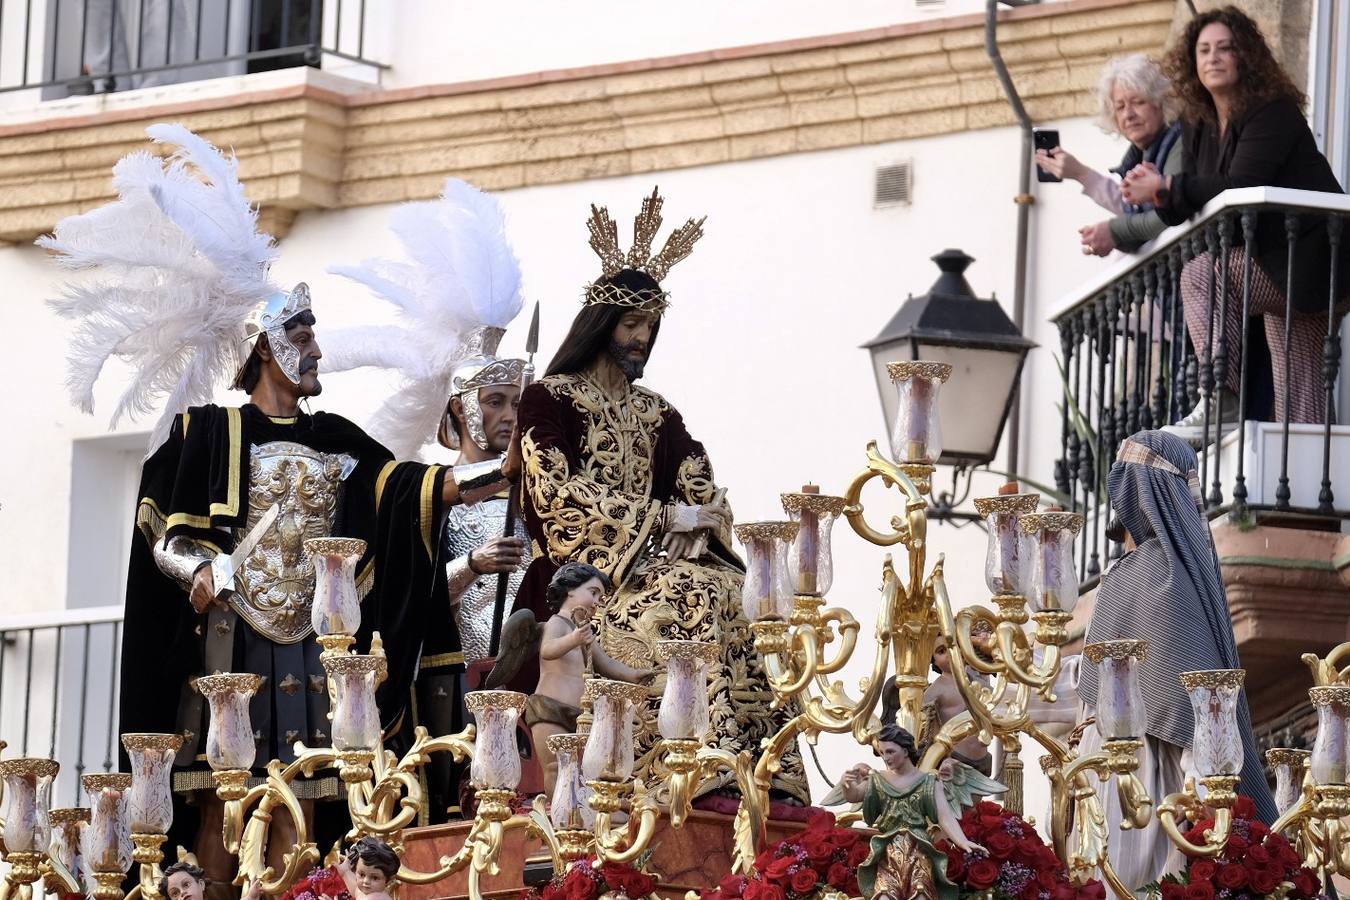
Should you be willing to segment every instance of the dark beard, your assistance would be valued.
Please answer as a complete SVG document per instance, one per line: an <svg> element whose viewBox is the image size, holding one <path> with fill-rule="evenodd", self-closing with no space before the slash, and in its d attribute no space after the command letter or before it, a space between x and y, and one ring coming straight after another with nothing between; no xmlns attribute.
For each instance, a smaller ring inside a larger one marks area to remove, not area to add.
<svg viewBox="0 0 1350 900"><path fill-rule="evenodd" d="M645 369L646 353L641 343L622 344L611 339L607 351L613 360L624 373L628 381L632 382L641 377ZM628 355L634 351L643 351L642 359L634 359Z"/></svg>

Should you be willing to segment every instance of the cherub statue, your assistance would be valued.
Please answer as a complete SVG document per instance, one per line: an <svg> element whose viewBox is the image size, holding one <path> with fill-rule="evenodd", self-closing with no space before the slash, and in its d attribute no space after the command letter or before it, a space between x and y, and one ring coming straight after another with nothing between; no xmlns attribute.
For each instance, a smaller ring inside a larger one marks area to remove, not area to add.
<svg viewBox="0 0 1350 900"><path fill-rule="evenodd" d="M557 776L557 761L548 747L548 736L575 732L586 678L593 673L612 679L635 683L652 677L652 669L635 669L610 657L596 640L592 620L601 601L612 588L609 577L593 566L581 563L566 563L552 577L546 595L551 618L540 626L529 609L513 613L503 629L501 654L487 683L502 684L512 677L529 651L539 653L539 680L534 692L527 700L524 716L543 770L546 791L551 797Z"/></svg>
<svg viewBox="0 0 1350 900"><path fill-rule="evenodd" d="M951 719L966 711L966 703L961 695L951 671L952 661L945 638L939 636L935 644L930 666L938 675L928 686L924 694L925 711L929 713L931 726L923 736L926 743L930 743L939 729ZM951 757L986 776L992 775L992 757L987 746L974 734L959 741L951 751ZM979 679L979 674L971 670L967 673L973 679Z"/></svg>
<svg viewBox="0 0 1350 900"><path fill-rule="evenodd" d="M957 900L958 888L946 879L946 856L934 846L934 830L964 852L981 849L966 838L957 819L961 808L972 804L974 794L1000 794L1007 788L962 763L951 760L944 761L941 775L917 769L919 756L913 735L899 725L884 724L876 739L876 751L887 768L879 772L862 763L845 772L833 797L862 805L863 819L877 832L870 840L870 853L857 872L862 895L877 900ZM831 796L821 802L831 804Z"/></svg>

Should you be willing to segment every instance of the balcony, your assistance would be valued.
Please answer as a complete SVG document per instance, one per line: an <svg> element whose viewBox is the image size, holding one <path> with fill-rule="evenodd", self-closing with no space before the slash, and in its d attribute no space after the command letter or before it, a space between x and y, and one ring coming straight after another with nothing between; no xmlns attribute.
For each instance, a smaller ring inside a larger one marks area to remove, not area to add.
<svg viewBox="0 0 1350 900"><path fill-rule="evenodd" d="M345 75L361 69L371 81L384 66L370 59L367 48L368 14L365 0L56 0L31 0L25 3L0 4L0 96L10 103L15 95L44 101L79 95L107 93L288 68L343 66Z"/></svg>
<svg viewBox="0 0 1350 900"><path fill-rule="evenodd" d="M1237 415L1212 405L1202 424L1200 478L1226 588L1257 730L1283 731L1302 714L1288 705L1312 682L1297 660L1303 651L1323 653L1350 636L1350 540L1344 524L1350 517L1350 426L1335 425L1337 401L1345 391L1338 317L1331 308L1320 318L1315 352L1321 361L1317 384L1298 386L1316 392L1320 425L1274 421L1272 365L1260 319L1247 317L1239 347L1231 349L1218 323L1227 312L1229 278L1249 311L1254 282L1252 266L1222 263L1209 291L1209 323L1200 342L1214 351L1197 357L1189 337L1181 303L1182 268L1201 252L1223 261L1234 247L1254 252L1257 215L1282 216L1294 267L1321 251L1341 252L1350 197L1261 187L1225 191L1190 222L1168 230L1142 252L1118 264L1068 299L1053 319L1061 337L1060 455L1055 464L1055 486L1087 520L1078 548L1081 581L1088 593L1123 547L1108 537L1107 473L1122 441L1136 431L1175 423L1231 376L1225 360L1237 360L1239 390ZM1330 296L1346 296L1347 288L1331 265L1319 272L1298 271L1331 286ZM1285 352L1284 408L1297 375ZM1301 231L1320 220L1326 233L1300 241ZM1087 597L1079 609L1078 624L1085 625L1093 605Z"/></svg>

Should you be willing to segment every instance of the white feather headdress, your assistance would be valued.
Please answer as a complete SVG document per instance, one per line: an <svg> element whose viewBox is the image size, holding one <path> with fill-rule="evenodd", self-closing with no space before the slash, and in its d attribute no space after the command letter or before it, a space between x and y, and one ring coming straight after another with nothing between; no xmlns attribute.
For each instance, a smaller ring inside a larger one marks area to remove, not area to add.
<svg viewBox="0 0 1350 900"><path fill-rule="evenodd" d="M178 148L167 161L141 150L126 156L112 170L118 199L87 213L60 220L53 234L39 238L37 244L58 254L62 268L95 272L95 279L66 283L62 297L48 302L56 313L76 323L69 351L67 384L74 404L87 413L94 412L93 388L109 359L117 356L135 372L112 413L111 426L124 416L151 413L163 402L163 414L151 435L151 452L163 442L174 414L211 400L217 386L241 366L243 325L251 311L277 290L267 277L276 250L271 236L257 230L257 210L249 202L237 177L237 162L179 124L156 124L146 130L153 141Z"/></svg>
<svg viewBox="0 0 1350 900"><path fill-rule="evenodd" d="M382 405L370 423L370 433L401 459L412 458L437 433L451 389L451 376L456 366L472 351L465 342L472 331L485 327L505 329L523 307L520 266L505 235L504 213L496 199L461 180L448 179L440 199L405 204L392 213L390 227L404 248L407 260L369 259L359 265L332 267L329 271L361 283L396 308L395 325L339 329L324 336L325 369L336 372L370 365L397 370L403 378L399 390Z"/></svg>

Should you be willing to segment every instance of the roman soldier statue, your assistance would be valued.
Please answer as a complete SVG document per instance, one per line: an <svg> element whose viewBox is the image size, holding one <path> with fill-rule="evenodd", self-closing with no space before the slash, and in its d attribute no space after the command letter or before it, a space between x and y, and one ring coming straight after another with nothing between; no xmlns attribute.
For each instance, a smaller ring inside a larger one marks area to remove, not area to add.
<svg viewBox="0 0 1350 900"><path fill-rule="evenodd" d="M396 324L383 330L351 329L335 333L330 354L336 371L362 364L393 368L403 376L400 388L372 418L371 432L399 455L414 457L434 438L441 446L458 452L457 466L499 464L513 433L526 362L497 356L498 344L523 305L519 265L505 236L503 214L497 200L460 180L450 179L438 200L403 204L391 216L391 229L403 245L406 260L375 259L331 270L362 284L397 309ZM491 664L505 611L509 611L530 556L523 517L508 514L508 493L502 492L476 503L448 509L443 546L448 587L444 616L453 617L460 644L450 656L429 643L417 677L414 725L424 725L435 735L459 730L464 720L462 693L479 688ZM443 755L433 758L428 771L429 802L423 822L432 824L461 815L460 768Z"/></svg>
<svg viewBox="0 0 1350 900"><path fill-rule="evenodd" d="M446 510L472 490L499 490L491 475L401 461L350 421L303 405L321 392L317 319L305 284L282 290L268 276L276 251L237 179L236 162L179 125L154 125L148 134L178 150L167 162L144 151L133 152L114 167L115 202L59 223L53 235L40 240L68 268L92 270L99 278L70 284L55 310L76 322L70 353L70 383L77 404L92 412L94 384L108 359L120 357L134 372L113 417L164 406L142 472L128 580L122 652L120 731L181 733L184 739L172 782L179 793L191 793L199 818L180 802L170 842L191 845L210 879L228 884L235 869L221 842L221 805L202 757L207 710L191 683L200 675L224 671L257 674L263 681L249 708L256 746L255 777L271 758L291 761L297 740L316 747L329 744L328 692L311 623L314 575L305 543L310 537L350 537L365 542L354 576L362 599L357 648L364 653L379 630L388 656L388 677L377 697L386 728L401 720L425 636L444 618L446 646L458 649L452 619L436 614L444 609L443 529ZM342 804L317 803L320 844L346 829ZM337 796L341 786L331 772L297 783L307 803ZM213 560L238 548L245 556L228 583L215 583ZM230 376L249 401L239 408L212 405L214 393ZM293 823L284 815L272 823L272 856L294 843Z"/></svg>
<svg viewBox="0 0 1350 900"><path fill-rule="evenodd" d="M605 209L592 207L589 242L602 261L602 275L585 289L583 304L544 377L523 391L519 415L525 517L530 534L543 553L531 563L516 605L542 622L548 619L547 587L554 572L566 562L585 563L604 573L615 585L599 616L599 640L608 656L638 671L660 667L654 644L662 639L687 639L719 643L724 656L710 671L711 742L725 749L758 751L761 740L773 734L793 710L771 711L772 694L740 603L744 567L731 549L731 512L718 491L708 454L687 429L682 415L662 396L638 383L662 325L669 298L661 283L673 265L686 258L702 233L702 220L691 220L673 232L659 253L652 254L652 242L660 226L662 198L654 191L636 216L634 245L625 256L619 246L616 226ZM513 619L504 636L498 681L516 669L511 682L524 692L533 689L537 662L525 648L539 630L528 617ZM787 754L772 787L805 803L808 786L796 748ZM649 773L655 760L654 711L638 739L640 777L657 782ZM727 787L729 774L704 789ZM651 691L654 703L663 688L659 678Z"/></svg>

